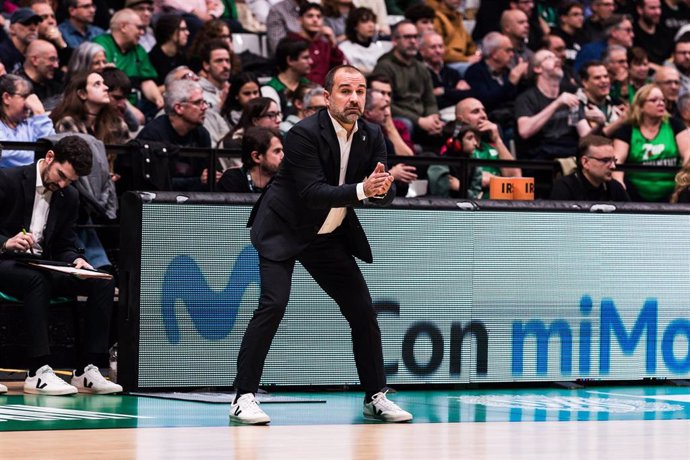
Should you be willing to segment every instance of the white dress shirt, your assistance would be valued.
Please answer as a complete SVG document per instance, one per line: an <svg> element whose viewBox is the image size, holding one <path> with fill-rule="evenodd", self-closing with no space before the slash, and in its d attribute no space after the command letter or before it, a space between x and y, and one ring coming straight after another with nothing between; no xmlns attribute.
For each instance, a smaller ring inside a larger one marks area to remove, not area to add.
<svg viewBox="0 0 690 460"><path fill-rule="evenodd" d="M340 148L340 162L339 181L338 185L344 185L345 179L350 153L352 142L354 135L358 130L357 122L349 136L347 130L336 120L331 115L328 111L329 117L333 125ZM331 209L317 234L326 234L332 232L341 225L346 215L346 207L342 207ZM365 199L364 186L363 182L357 183L357 196L360 201Z"/></svg>
<svg viewBox="0 0 690 460"><path fill-rule="evenodd" d="M50 201L52 196L52 192L44 187L40 171L40 164L46 160L40 159L36 164L36 183L34 203L29 231L33 234L36 244L34 247L34 253L42 254L42 249L39 247L42 242L45 229L47 222L50 209Z"/></svg>

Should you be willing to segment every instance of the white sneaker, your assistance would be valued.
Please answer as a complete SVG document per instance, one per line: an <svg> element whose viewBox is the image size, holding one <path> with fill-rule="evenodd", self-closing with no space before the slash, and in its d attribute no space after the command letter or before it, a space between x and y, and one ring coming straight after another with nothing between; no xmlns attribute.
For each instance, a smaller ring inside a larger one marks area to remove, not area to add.
<svg viewBox="0 0 690 460"><path fill-rule="evenodd" d="M69 384L55 374L52 368L48 365L44 365L36 371L35 376L26 378L23 389L24 393L44 395L69 395L77 393L78 389Z"/></svg>
<svg viewBox="0 0 690 460"><path fill-rule="evenodd" d="M229 418L233 421L241 423L254 425L259 424L266 424L270 423L270 417L258 406L259 404L253 393L246 393L239 397L236 403L231 404Z"/></svg>
<svg viewBox="0 0 690 460"><path fill-rule="evenodd" d="M8 388L5 385L1 384L0 385L0 394L8 392Z"/></svg>
<svg viewBox="0 0 690 460"><path fill-rule="evenodd" d="M91 364L84 368L84 373L78 377L74 375L71 380L71 384L78 389L78 391L82 393L101 394L110 394L122 392L123 390L122 386L104 378L97 367Z"/></svg>
<svg viewBox="0 0 690 460"><path fill-rule="evenodd" d="M387 399L386 395L387 391L385 392L378 392L372 396L372 401L368 403L364 403L364 407L363 412L365 417L375 418L376 419L387 422L404 422L411 421L413 417L409 412L405 411L393 402Z"/></svg>

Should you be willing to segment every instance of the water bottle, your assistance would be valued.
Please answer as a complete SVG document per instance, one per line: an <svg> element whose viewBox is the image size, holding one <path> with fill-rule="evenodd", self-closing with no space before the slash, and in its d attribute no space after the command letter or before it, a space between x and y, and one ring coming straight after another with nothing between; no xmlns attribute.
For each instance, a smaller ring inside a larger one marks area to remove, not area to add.
<svg viewBox="0 0 690 460"><path fill-rule="evenodd" d="M117 383L117 370L118 348L118 344L116 343L109 349L109 377L112 382Z"/></svg>
<svg viewBox="0 0 690 460"><path fill-rule="evenodd" d="M579 120L579 104L578 106L572 107L569 108L568 121L568 125L571 126L576 126Z"/></svg>

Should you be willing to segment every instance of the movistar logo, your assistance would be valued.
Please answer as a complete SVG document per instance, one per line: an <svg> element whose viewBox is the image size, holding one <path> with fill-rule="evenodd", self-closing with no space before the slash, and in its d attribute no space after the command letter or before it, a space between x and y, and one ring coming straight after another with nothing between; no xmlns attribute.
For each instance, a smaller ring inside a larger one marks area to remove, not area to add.
<svg viewBox="0 0 690 460"><path fill-rule="evenodd" d="M168 341L174 344L180 342L180 333L174 307L178 301L183 302L197 332L207 340L220 340L226 337L233 328L241 300L247 287L252 283L259 283L258 256L254 248L249 244L239 254L232 269L228 283L224 290L216 292L209 288L207 281L196 262L189 256L183 255L175 257L169 265L164 276L161 298L161 312Z"/></svg>

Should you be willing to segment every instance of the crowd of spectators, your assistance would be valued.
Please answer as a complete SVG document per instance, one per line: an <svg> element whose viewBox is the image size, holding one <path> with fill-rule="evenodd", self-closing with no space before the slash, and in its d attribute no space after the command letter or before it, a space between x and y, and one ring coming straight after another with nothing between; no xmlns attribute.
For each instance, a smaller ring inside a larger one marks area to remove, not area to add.
<svg viewBox="0 0 690 460"><path fill-rule="evenodd" d="M297 123L325 106L322 82L329 69L346 62L355 65L368 77L369 93L363 118L379 125L385 136L389 155L467 157L485 160L554 160L577 157L577 169L583 178L581 157L599 149L600 140L591 150L578 145L589 135L611 139L615 158L609 180L618 180L633 201L669 202L675 187L675 175L690 159L690 0L603 0L548 2L544 0L483 0L477 10L466 10L461 0L323 0L315 4L306 0L118 0L15 0L5 2L0 26L0 141L33 141L57 133L71 132L91 135L106 144L124 144L136 139L185 147L242 149L244 134L254 126L284 135ZM487 198L491 176L535 176L538 196L549 197L553 171L522 164L523 168L480 165L464 177L454 177L455 169L432 168L436 178L430 194L460 196L466 189L472 198ZM213 172L201 158L172 160L168 180L160 182L180 190L206 191L230 169L251 170L251 158L221 158ZM403 197L413 181L429 180L427 168L396 160L389 165ZM265 52L235 51L233 34L265 33ZM34 161L34 152L5 150L0 157L0 168L28 165ZM638 171L625 174L615 167L624 163L668 167L663 171ZM108 160L112 181L120 179L119 163L111 156Z"/></svg>

